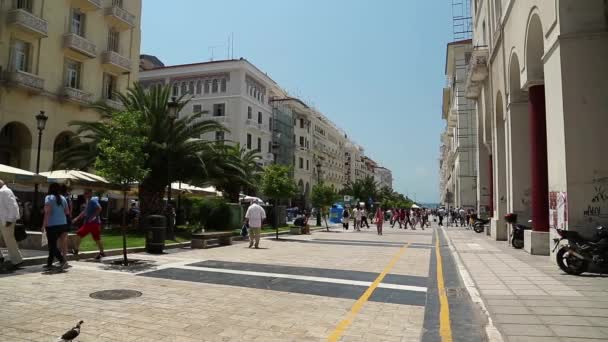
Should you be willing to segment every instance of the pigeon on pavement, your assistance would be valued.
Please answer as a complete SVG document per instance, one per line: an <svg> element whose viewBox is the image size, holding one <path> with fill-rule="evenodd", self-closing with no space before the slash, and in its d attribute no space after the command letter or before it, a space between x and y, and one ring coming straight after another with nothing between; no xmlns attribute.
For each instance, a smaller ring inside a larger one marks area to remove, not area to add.
<svg viewBox="0 0 608 342"><path fill-rule="evenodd" d="M60 341L67 342L72 341L77 337L79 336L80 332L80 326L85 322L81 320L77 325L62 335L58 341Z"/></svg>

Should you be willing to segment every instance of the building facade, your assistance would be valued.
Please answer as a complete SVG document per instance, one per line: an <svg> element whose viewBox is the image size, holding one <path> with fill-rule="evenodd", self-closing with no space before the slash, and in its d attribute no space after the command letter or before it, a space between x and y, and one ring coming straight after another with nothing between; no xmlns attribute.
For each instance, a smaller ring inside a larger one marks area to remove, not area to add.
<svg viewBox="0 0 608 342"><path fill-rule="evenodd" d="M249 150L256 150L260 153L262 165L268 165L274 162L273 135L275 114L273 110L272 99L283 97L282 92L274 81L248 61L244 59L238 60L227 60L161 67L140 72L140 82L147 87L155 85L170 85L172 89L172 95L178 97L184 95L190 98L189 106L180 112L179 116L186 116L200 112L204 113L203 120L213 120L225 126L230 131L224 132L219 131L207 134L201 138L207 140L227 141L239 144Z"/></svg>
<svg viewBox="0 0 608 342"><path fill-rule="evenodd" d="M317 180L333 186L337 191L341 190L346 182L346 172L344 160L344 149L347 143L344 133L331 122L326 116L319 112L313 110L311 124L312 136L313 170L313 174L317 174Z"/></svg>
<svg viewBox="0 0 608 342"><path fill-rule="evenodd" d="M75 120L99 120L99 113L86 107L93 102L102 101L117 107L114 92L122 92L138 78L140 38L141 1L97 0L19 0L21 1L0 1L0 64L3 81L0 86L0 163L32 171L36 168L38 140L38 131L35 116L43 110L48 118L41 137L40 172L50 170L55 154L68 144L73 132L68 122Z"/></svg>
<svg viewBox="0 0 608 342"><path fill-rule="evenodd" d="M393 188L393 179L391 170L385 167L381 166L377 166L374 171L374 175L376 183L379 184L379 188L386 187L392 190Z"/></svg>
<svg viewBox="0 0 608 342"><path fill-rule="evenodd" d="M471 39L452 42L447 45L445 70L447 83L443 91L442 117L446 122L446 127L441 137L440 186L441 202L446 205L468 209L477 208L477 186L476 182L477 168L476 150L477 146L476 123L473 102L465 96L466 69L471 55L472 46Z"/></svg>
<svg viewBox="0 0 608 342"><path fill-rule="evenodd" d="M475 101L477 121L479 170L477 180L477 189L489 188L488 200L480 193L480 206L487 205L492 217L491 236L498 240L507 240L509 228L504 220L504 214L511 212L519 214L521 223L531 219L533 230L525 233L524 249L533 254L549 254L551 228L563 228L590 234L597 225L608 223L608 198L604 192L608 185L608 160L604 156L605 129L608 125L608 67L608 5L605 1L509 0L476 0L472 2L473 42L474 49L467 69L466 96Z"/></svg>

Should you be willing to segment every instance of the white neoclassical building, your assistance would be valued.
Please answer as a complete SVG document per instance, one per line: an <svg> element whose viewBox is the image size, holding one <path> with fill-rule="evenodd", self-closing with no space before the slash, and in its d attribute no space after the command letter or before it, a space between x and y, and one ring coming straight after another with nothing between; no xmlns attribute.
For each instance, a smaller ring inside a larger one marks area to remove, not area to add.
<svg viewBox="0 0 608 342"><path fill-rule="evenodd" d="M260 151L264 166L272 163L274 159L273 150L273 110L272 99L281 98L285 95L274 81L252 64L245 59L206 62L181 65L165 66L139 72L139 80L145 86L160 84L168 84L172 86L172 92L174 96L188 95L191 99L187 107L178 114L186 116L198 112L205 112L204 118L218 121L228 128L229 132L215 132L201 138L209 140L226 140L238 143L247 149Z"/></svg>
<svg viewBox="0 0 608 342"><path fill-rule="evenodd" d="M472 4L473 18L473 49L467 72L466 89L467 97L475 101L478 124L478 166L477 189L488 189L489 197L480 196L479 206L487 206L492 216L491 235L498 240L507 240L508 228L503 216L511 211L519 214L521 223L531 219L533 230L525 234L525 249L532 254L549 254L551 228L564 228L589 234L598 224L608 224L608 163L605 133L608 125L608 2L601 0L567 1L560 0L473 0Z"/></svg>
<svg viewBox="0 0 608 342"><path fill-rule="evenodd" d="M471 54L472 47L471 39L450 42L447 46L445 71L447 83L443 91L442 117L446 122L445 129L441 136L440 179L440 187L441 203L450 207L458 207L468 209L473 209L477 207L478 197L476 180L477 174L477 143L476 118L472 101L465 96L465 88L467 73L467 67Z"/></svg>

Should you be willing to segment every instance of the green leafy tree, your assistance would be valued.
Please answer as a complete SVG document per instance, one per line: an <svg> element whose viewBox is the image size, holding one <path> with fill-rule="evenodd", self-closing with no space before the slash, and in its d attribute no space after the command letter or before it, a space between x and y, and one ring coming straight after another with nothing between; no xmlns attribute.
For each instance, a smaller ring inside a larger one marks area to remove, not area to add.
<svg viewBox="0 0 608 342"><path fill-rule="evenodd" d="M327 215L328 217L330 207L337 201L339 200L340 196L333 186L334 185L327 185L323 183L319 183L314 186L312 190L311 198L313 206L319 209L322 216L323 216L326 226L327 231L329 231L329 226L327 220Z"/></svg>
<svg viewBox="0 0 608 342"><path fill-rule="evenodd" d="M100 139L97 147L98 153L94 165L95 168L99 174L115 184L120 185L123 192L123 211L122 224L123 246L123 259L124 265L128 265L127 252L126 232L127 194L130 184L140 181L146 177L149 171L145 166L147 155L143 150L147 142L147 137L143 136L134 136L133 133L137 131L142 118L141 112L113 112L110 120L103 122L103 130L107 133L104 137Z"/></svg>
<svg viewBox="0 0 608 342"><path fill-rule="evenodd" d="M116 94L125 111L131 113L141 113L141 120L132 137L146 137L142 152L146 156L143 168L149 171L139 184L139 197L142 217L152 214L161 214L164 208L163 199L167 186L170 182L181 181L197 184L202 184L209 180L208 165L212 160L214 169L228 167L232 161L216 157L220 152L215 142L199 139L203 134L226 130L222 125L212 120L204 120L204 112L200 112L178 118L172 122L168 115L171 90L169 86L157 86L147 89L137 83L124 94ZM111 120L113 114L116 110L103 104L94 105L102 114L101 120L93 122L75 121L69 123L77 128L74 144L60 153L57 166L78 169L88 169L93 167L99 152L100 142L104 139L114 139L106 128L106 123ZM178 100L178 112L188 105L189 100L182 96ZM171 171L171 179L169 179L169 167ZM236 164L229 167L238 167Z"/></svg>
<svg viewBox="0 0 608 342"><path fill-rule="evenodd" d="M279 201L287 199L293 196L297 192L297 187L291 175L292 169L290 167L277 164L273 164L265 168L262 175L261 188L262 193L272 199L274 204L274 223L276 231L276 237L278 240L278 227L277 206Z"/></svg>
<svg viewBox="0 0 608 342"><path fill-rule="evenodd" d="M355 200L367 202L371 197L373 201L378 200L378 192L379 194L378 184L374 181L373 177L368 176L363 179L358 179L354 182L350 182L345 185L341 192L344 195L348 195L352 196Z"/></svg>

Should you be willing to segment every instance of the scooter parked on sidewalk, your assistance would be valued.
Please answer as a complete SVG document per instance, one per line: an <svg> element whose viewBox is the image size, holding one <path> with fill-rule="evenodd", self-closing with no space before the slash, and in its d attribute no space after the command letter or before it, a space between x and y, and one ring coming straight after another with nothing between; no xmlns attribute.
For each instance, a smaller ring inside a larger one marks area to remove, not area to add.
<svg viewBox="0 0 608 342"><path fill-rule="evenodd" d="M473 219L474 221L473 225L473 229L476 233L480 233L484 232L485 228L485 226L489 224L491 220L487 219L483 219L475 217Z"/></svg>
<svg viewBox="0 0 608 342"><path fill-rule="evenodd" d="M524 247L524 231L533 229L531 227L527 226L517 223L517 214L513 213L510 213L504 216L507 223L511 224L513 229L510 237L511 239L511 245L516 249L520 249ZM533 222L530 219L529 223Z"/></svg>
<svg viewBox="0 0 608 342"><path fill-rule="evenodd" d="M568 244L562 246L556 254L556 261L561 270L568 274L577 275L588 271L590 265L594 265L603 271L608 270L608 229L600 225L596 230L595 238L590 239L584 238L577 232L557 229L557 233L561 237L553 239L555 244L553 252L559 247L561 241L567 240Z"/></svg>

